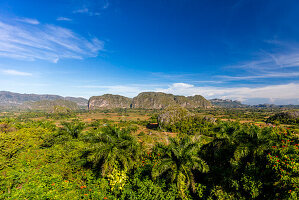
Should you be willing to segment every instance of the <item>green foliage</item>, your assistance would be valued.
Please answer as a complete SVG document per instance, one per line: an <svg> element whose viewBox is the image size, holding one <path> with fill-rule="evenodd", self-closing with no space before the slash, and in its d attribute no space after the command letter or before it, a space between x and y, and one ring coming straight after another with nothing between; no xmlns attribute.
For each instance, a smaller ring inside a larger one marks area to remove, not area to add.
<svg viewBox="0 0 299 200"><path fill-rule="evenodd" d="M84 155L87 160L87 164L90 163L97 172L101 172L103 176L111 175L116 166L119 167L119 170L127 170L131 169L134 165L139 156L140 150L140 145L135 138L130 135L131 129L122 129L115 127L110 126L106 126L88 135L87 139L85 140L91 144L89 148L85 151Z"/></svg>
<svg viewBox="0 0 299 200"><path fill-rule="evenodd" d="M71 122L62 122L61 125L63 126L60 131L61 131L62 134L65 133L69 135L73 138L78 138L80 133L81 133L85 126L86 125L82 122L76 121L78 120L74 120Z"/></svg>
<svg viewBox="0 0 299 200"><path fill-rule="evenodd" d="M60 121L47 118L44 112L21 113L18 117L11 118L3 117L0 121L0 199L133 199L163 199L167 200L192 199L298 199L299 142L297 133L290 127L267 127L261 128L251 124L242 124L238 122L221 122L182 110L190 117L182 117L166 129L177 131L181 133L165 139L163 143L155 143L155 137L140 132L138 136L136 132L141 126L144 130L147 124L152 123L152 119L137 122L129 121L95 120L88 124L79 120L80 115L72 114L77 120ZM139 137L152 143L153 148L145 150L145 146L138 142ZM143 110L139 112L144 114Z"/></svg>
<svg viewBox="0 0 299 200"><path fill-rule="evenodd" d="M276 144L272 146L271 151L267 156L267 159L269 163L268 166L270 168L274 171L275 175L275 189L279 198L286 199L299 199L299 178L298 174L299 170L299 141L298 137L293 137L291 131L280 131L275 133L277 138L279 139Z"/></svg>
<svg viewBox="0 0 299 200"><path fill-rule="evenodd" d="M277 124L281 123L286 124L290 124L299 125L299 111L287 111L289 112L284 112L278 113L270 117L265 121L268 123L272 123L277 125Z"/></svg>
<svg viewBox="0 0 299 200"><path fill-rule="evenodd" d="M117 163L115 163L115 165L111 173L107 175L109 184L111 191L117 194L118 193L123 190L124 187L127 181L127 174L126 170L121 170Z"/></svg>
<svg viewBox="0 0 299 200"><path fill-rule="evenodd" d="M181 133L186 134L207 134L213 126L215 119L213 118L207 117L203 117L190 113L187 109L180 107L175 107L171 106L162 111L160 115L158 117L158 122L161 129L164 129L168 131Z"/></svg>
<svg viewBox="0 0 299 200"><path fill-rule="evenodd" d="M158 164L153 166L152 172L152 176L155 178L162 175L166 173L169 174L170 180L176 183L179 192L182 199L186 198L186 190L187 192L190 186L195 193L195 182L194 177L193 170L197 170L204 173L209 171L209 168L205 161L198 157L199 146L195 142L191 141L189 137L182 138L170 138L170 144L168 145L159 144L155 147L155 151L156 151L162 154L161 160Z"/></svg>

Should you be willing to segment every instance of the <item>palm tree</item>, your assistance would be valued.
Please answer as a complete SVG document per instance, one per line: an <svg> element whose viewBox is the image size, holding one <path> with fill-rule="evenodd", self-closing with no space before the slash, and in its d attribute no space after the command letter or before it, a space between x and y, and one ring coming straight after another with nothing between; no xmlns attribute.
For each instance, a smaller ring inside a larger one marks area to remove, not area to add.
<svg viewBox="0 0 299 200"><path fill-rule="evenodd" d="M230 123L226 122L217 126L214 130L216 134L213 142L210 143L209 146L216 145L220 148L213 147L214 151L223 149L223 145L230 145L234 150L233 156L232 163L236 165L241 162L242 159L246 158L253 161L258 157L263 155L265 151L269 150L269 146L271 145L272 141L271 134L266 131L261 129L255 125L251 125L245 124L241 126L241 124L237 122ZM223 144L219 146L220 142Z"/></svg>
<svg viewBox="0 0 299 200"><path fill-rule="evenodd" d="M92 162L95 169L100 169L99 171L104 177L112 173L113 169L117 166L126 171L127 170L134 166L135 162L140 154L140 146L137 140L130 134L130 130L126 129L120 129L116 127L108 126L99 130L87 140L92 144L90 149L87 151L89 152L87 157L88 161Z"/></svg>
<svg viewBox="0 0 299 200"><path fill-rule="evenodd" d="M246 158L246 160L251 162L266 154L264 153L269 150L272 143L273 143L272 136L269 132L265 131L254 125L250 125L246 126L244 125L242 129L235 131L233 135L233 142L236 146L234 154L234 158L232 161L233 164L237 164L241 162L241 160Z"/></svg>
<svg viewBox="0 0 299 200"><path fill-rule="evenodd" d="M214 185L216 184L221 185L225 188L246 192L249 190L244 185L243 178L248 177L255 177L259 180L268 180L269 171L265 169L266 154L273 142L273 134L270 133L271 129L261 129L254 125L246 124L242 124L235 122L224 122L215 127L214 130L215 136L213 141L205 145L201 149L200 156L206 160L211 167L211 172L208 177L203 177ZM239 183L238 188L237 188L232 184L232 180Z"/></svg>
<svg viewBox="0 0 299 200"><path fill-rule="evenodd" d="M79 135L82 131L84 129L85 125L83 122L75 121L71 121L73 122L63 122L60 124L64 127L62 127L62 131L67 133L68 134L73 138L77 139Z"/></svg>
<svg viewBox="0 0 299 200"><path fill-rule="evenodd" d="M163 155L159 164L153 167L152 171L152 175L154 179L159 176L166 173L170 174L171 181L176 183L179 192L182 199L186 197L185 193L187 189L191 186L192 190L195 191L195 182L193 172L197 170L204 173L209 171L209 168L205 161L198 157L199 145L192 141L191 141L190 137L185 137L181 138L170 138L170 144L168 145L158 144L155 148L155 150Z"/></svg>

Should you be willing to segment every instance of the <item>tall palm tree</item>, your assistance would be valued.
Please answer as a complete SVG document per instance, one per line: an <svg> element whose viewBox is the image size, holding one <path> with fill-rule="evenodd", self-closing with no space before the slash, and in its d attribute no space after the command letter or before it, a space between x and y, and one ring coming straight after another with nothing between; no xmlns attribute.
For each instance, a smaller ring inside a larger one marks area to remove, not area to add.
<svg viewBox="0 0 299 200"><path fill-rule="evenodd" d="M198 157L199 145L195 142L190 139L190 137L185 137L181 138L170 138L170 145L158 144L155 148L155 150L163 155L159 164L153 167L152 171L152 175L154 179L159 176L166 173L170 174L171 181L176 183L179 192L182 199L186 197L185 191L191 186L192 190L195 191L195 182L193 172L197 170L204 173L208 172L209 168L205 161Z"/></svg>
<svg viewBox="0 0 299 200"><path fill-rule="evenodd" d="M102 175L105 176L109 175L118 164L123 170L127 170L131 168L134 164L140 154L141 150L140 149L140 145L136 139L130 134L130 130L126 129L120 129L116 127L108 126L99 130L87 140L92 144L87 157L88 161L92 162L94 167L97 169L99 169Z"/></svg>

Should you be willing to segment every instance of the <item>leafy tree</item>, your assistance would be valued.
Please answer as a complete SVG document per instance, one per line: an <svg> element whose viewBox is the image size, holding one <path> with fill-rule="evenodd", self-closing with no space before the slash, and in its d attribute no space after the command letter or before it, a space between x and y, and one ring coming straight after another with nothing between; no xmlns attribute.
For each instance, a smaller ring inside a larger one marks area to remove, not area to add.
<svg viewBox="0 0 299 200"><path fill-rule="evenodd" d="M84 129L85 125L83 122L75 121L71 121L73 122L62 122L61 125L63 126L61 130L66 133L70 135L72 138L77 139L79 135L82 131Z"/></svg>
<svg viewBox="0 0 299 200"><path fill-rule="evenodd" d="M186 198L186 191L189 189L190 185L194 193L195 191L195 183L193 171L197 170L204 173L209 171L209 168L205 161L198 157L199 146L188 137L181 138L170 138L170 145L159 144L155 147L155 151L163 153L163 155L158 165L154 166L152 170L153 179L166 173L170 176L172 182L175 182L179 191L180 195L182 199Z"/></svg>
<svg viewBox="0 0 299 200"><path fill-rule="evenodd" d="M136 139L136 138L131 135L129 129L120 129L116 127L111 126L107 126L98 130L94 133L90 135L87 139L91 144L91 146L86 152L87 160L92 163L93 167L104 176L111 175L111 174L117 165L120 169L127 171L133 167L140 154L140 145Z"/></svg>

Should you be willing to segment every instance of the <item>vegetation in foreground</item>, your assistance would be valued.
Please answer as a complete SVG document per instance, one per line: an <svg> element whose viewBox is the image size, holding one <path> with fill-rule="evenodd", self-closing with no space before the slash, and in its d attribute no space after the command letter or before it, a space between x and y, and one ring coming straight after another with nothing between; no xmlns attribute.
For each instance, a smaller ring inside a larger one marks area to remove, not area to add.
<svg viewBox="0 0 299 200"><path fill-rule="evenodd" d="M292 121L291 125L267 126L258 126L253 123L241 123L237 121L224 121L203 115L198 111L191 112L185 109L169 108L158 114L154 111L131 111L135 112L133 117L124 110L118 110L122 116L129 115L127 121L108 112L100 114L108 119L98 119L86 120L87 115L94 116L99 113L25 113L17 115L10 115L6 113L0 120L0 199L298 199L299 187L299 160L298 156L299 152L298 125ZM243 114L237 110L214 111L220 115L225 112L237 120L245 115L256 116L262 116L259 111ZM168 134L163 139L161 134ZM159 126L155 126L155 122L159 122ZM138 112L140 116L134 116Z"/></svg>

